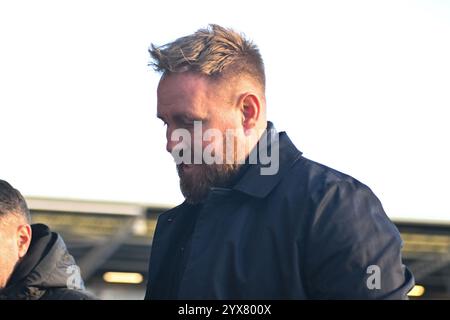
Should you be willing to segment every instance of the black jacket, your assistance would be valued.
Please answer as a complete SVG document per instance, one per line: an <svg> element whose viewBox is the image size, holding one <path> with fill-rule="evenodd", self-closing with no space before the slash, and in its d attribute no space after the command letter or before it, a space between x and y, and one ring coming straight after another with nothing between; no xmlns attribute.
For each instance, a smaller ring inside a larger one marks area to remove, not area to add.
<svg viewBox="0 0 450 320"><path fill-rule="evenodd" d="M280 168L276 175L260 175L260 165L250 165L239 181L231 188L212 188L206 202L197 209L185 202L159 217L152 245L146 299L407 299L407 294L414 284L413 276L402 263L401 254L402 241L397 229L386 215L379 200L367 186L349 176L303 157L284 132L279 134ZM187 242L190 249L187 253L179 240L186 233L186 229L191 229ZM378 268L379 282L373 282L374 269ZM184 266L170 266L173 261ZM174 286L171 279L178 279L178 283ZM177 255L183 259L172 260Z"/></svg>
<svg viewBox="0 0 450 320"><path fill-rule="evenodd" d="M47 226L42 224L34 224L32 227L32 240L27 253L23 259L17 266L12 275L5 288L0 291L0 299L29 300L84 300L95 299L94 296L85 291L84 284L81 278L78 266L76 264L74 259L68 252L65 244L63 240L57 233L51 232Z"/></svg>

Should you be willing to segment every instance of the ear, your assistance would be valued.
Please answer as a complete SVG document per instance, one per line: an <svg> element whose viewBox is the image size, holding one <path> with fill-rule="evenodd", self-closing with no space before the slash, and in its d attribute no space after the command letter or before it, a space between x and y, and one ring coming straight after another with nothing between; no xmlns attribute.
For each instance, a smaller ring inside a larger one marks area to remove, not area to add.
<svg viewBox="0 0 450 320"><path fill-rule="evenodd" d="M242 122L245 134L249 135L251 131L256 125L260 116L261 110L261 104L258 97L255 95L250 93L246 93L242 95L241 100Z"/></svg>
<svg viewBox="0 0 450 320"><path fill-rule="evenodd" d="M23 258L26 254L28 250L29 246L31 242L32 234L31 226L28 224L23 224L18 227L17 234L18 257L19 259Z"/></svg>

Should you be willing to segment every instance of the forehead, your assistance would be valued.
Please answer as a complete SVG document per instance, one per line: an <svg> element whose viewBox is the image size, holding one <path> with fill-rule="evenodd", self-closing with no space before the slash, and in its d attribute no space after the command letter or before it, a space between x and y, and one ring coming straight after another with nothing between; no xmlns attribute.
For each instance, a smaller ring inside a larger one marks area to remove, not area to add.
<svg viewBox="0 0 450 320"><path fill-rule="evenodd" d="M204 76L188 73L181 73L179 74L171 74L162 78L159 84L157 92L157 103L158 115L163 117L169 115L174 112L206 113L209 105L217 99L217 92Z"/></svg>

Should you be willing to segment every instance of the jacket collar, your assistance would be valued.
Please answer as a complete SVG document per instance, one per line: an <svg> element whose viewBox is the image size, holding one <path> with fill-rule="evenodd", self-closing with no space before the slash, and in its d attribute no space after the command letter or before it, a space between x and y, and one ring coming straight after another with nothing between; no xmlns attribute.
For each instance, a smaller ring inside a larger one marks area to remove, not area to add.
<svg viewBox="0 0 450 320"><path fill-rule="evenodd" d="M273 155L272 149L278 147L279 149L278 165L278 170L275 174L269 175L263 175L261 169L267 167L267 165L262 164L259 158L256 164L244 164L248 167L239 181L234 185L233 189L258 198L265 198L275 187L289 170L294 163L300 158L302 154L291 141L285 132L276 132L275 128L271 122L268 122L267 129L252 152L258 152L257 150L264 140L262 139L267 139L267 145L270 151L269 154ZM271 161L276 161L276 159Z"/></svg>

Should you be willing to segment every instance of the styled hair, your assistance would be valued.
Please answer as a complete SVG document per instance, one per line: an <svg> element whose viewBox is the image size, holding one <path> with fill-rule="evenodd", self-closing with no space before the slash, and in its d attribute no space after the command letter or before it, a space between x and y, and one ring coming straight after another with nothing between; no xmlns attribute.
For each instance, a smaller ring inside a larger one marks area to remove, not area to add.
<svg viewBox="0 0 450 320"><path fill-rule="evenodd" d="M28 207L24 198L19 191L15 189L7 182L3 180L0 180L0 219L9 215L15 215L24 218L27 223L31 223L31 219L30 214Z"/></svg>
<svg viewBox="0 0 450 320"><path fill-rule="evenodd" d="M201 74L212 78L219 79L224 78L228 79L237 76L248 76L255 80L261 87L264 92L265 88L265 77L264 64L258 48L253 42L245 38L243 34L238 33L233 30L222 27L216 24L210 24L207 28L201 29L192 34L179 38L174 41L161 46L150 45L149 52L153 60L149 65L153 67L155 71L162 72L163 76L172 73L176 73L189 71Z"/></svg>

